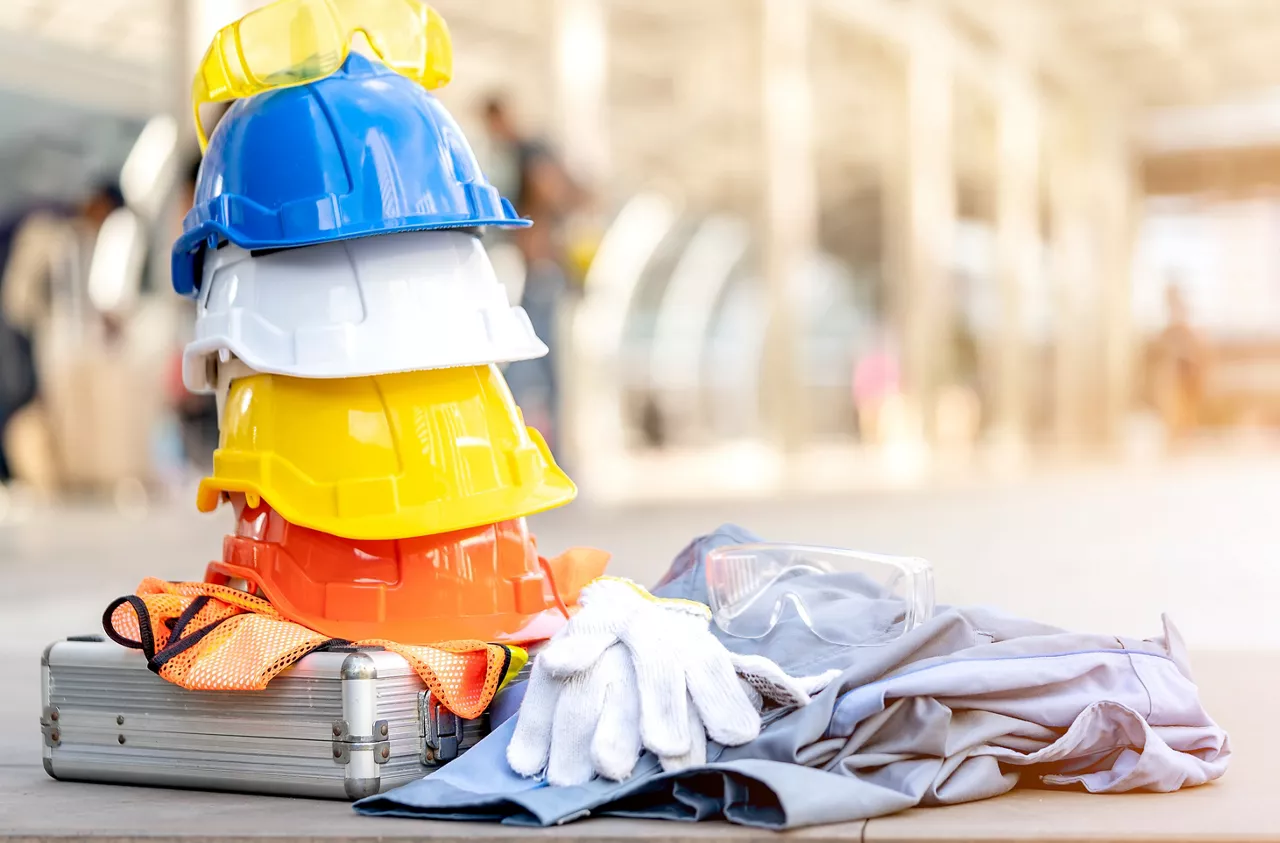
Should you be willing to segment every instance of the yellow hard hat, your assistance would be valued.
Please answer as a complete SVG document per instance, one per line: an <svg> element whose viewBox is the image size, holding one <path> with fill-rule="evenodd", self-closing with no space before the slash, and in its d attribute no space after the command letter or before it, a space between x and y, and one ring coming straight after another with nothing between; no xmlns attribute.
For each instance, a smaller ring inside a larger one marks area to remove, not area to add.
<svg viewBox="0 0 1280 843"><path fill-rule="evenodd" d="M540 433L526 427L500 372L492 365L338 379L305 379L257 373L230 383L212 475L200 482L197 503L201 512L215 509L226 492L244 492L252 504L263 498L289 522L350 539L400 539L448 532L530 515L568 503L576 496L576 487L555 464Z"/></svg>

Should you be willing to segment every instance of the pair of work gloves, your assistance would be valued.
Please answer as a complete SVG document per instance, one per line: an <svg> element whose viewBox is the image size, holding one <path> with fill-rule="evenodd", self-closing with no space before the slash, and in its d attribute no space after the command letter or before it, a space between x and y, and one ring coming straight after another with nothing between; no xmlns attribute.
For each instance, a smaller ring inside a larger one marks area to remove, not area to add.
<svg viewBox="0 0 1280 843"><path fill-rule="evenodd" d="M724 746L740 746L760 736L765 700L780 706L804 706L839 674L839 670L804 678L791 677L769 658L733 654L711 632L709 607L694 601L656 598L638 585L626 579L603 577L592 582L581 592L579 611L536 656L507 757L512 769L523 776L545 775L550 784L564 786L582 785L597 775L616 782L629 778L643 750L654 752L667 772L705 764L708 738Z"/></svg>

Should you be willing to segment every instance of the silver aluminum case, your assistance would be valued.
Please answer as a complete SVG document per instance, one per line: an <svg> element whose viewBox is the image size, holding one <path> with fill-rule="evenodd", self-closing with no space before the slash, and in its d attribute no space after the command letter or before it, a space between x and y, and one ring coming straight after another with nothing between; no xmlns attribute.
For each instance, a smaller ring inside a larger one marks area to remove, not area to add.
<svg viewBox="0 0 1280 843"><path fill-rule="evenodd" d="M42 704L43 762L48 775L60 780L171 787L355 800L416 780L476 743L488 730L488 717L464 722L436 704L423 682L402 657L376 648L310 653L259 692L204 692L183 690L148 670L143 654L96 636L81 636L50 644L42 658Z"/></svg>

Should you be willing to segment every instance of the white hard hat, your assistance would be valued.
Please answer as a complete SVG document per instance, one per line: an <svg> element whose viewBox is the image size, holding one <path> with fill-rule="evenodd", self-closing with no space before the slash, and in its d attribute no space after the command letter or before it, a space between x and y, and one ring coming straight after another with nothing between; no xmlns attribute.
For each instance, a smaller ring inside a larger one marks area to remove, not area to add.
<svg viewBox="0 0 1280 843"><path fill-rule="evenodd" d="M229 243L205 254L194 339L183 352L183 380L188 389L202 394L215 391L217 359L239 358L252 371L312 378L344 378L535 359L548 353L522 308L512 306L478 237L466 231L450 230L396 233L295 248L255 256Z"/></svg>

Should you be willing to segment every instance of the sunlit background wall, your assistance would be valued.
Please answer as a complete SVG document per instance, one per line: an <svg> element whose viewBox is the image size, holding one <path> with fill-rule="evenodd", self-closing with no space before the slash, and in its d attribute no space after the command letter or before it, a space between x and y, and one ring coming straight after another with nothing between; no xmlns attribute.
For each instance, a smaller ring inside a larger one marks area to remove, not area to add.
<svg viewBox="0 0 1280 843"><path fill-rule="evenodd" d="M482 103L504 95L521 132L547 141L590 198L564 225L569 289L558 303L561 392L555 447L588 501L606 504L639 500L927 485L947 478L1024 472L1065 461L1118 462L1268 430L1280 415L1280 62L1280 5L1267 0L737 0L437 0L454 36L456 79L440 93L484 162L490 159ZM8 261L15 234L35 212L85 216L87 199L104 183L118 183L126 203L73 260L45 268L39 303L17 304L0 355L0 414L10 488L46 501L87 494L132 507L186 493L202 467L177 370L192 311L168 286L167 252L185 209L196 152L187 99L193 66L214 31L259 4L213 0L6 0L0 9L0 265ZM495 240L494 261L517 299L524 274L518 252ZM34 354L34 390L14 363Z"/></svg>

